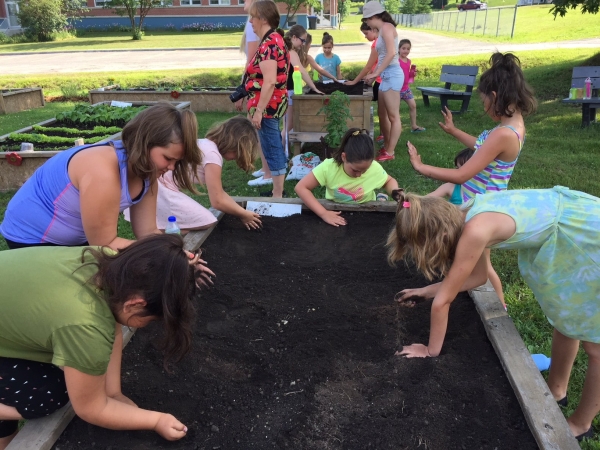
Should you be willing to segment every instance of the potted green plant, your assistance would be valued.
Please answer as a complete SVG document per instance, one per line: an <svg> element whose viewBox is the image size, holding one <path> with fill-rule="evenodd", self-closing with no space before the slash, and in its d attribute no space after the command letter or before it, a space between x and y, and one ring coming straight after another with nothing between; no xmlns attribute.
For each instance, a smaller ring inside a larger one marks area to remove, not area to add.
<svg viewBox="0 0 600 450"><path fill-rule="evenodd" d="M330 157L333 151L338 148L344 135L348 128L347 121L353 119L350 113L350 99L348 95L340 91L335 91L328 98L323 100L323 107L320 108L317 114L324 113L326 121L325 129L328 133L321 140L325 147L325 153L326 157Z"/></svg>

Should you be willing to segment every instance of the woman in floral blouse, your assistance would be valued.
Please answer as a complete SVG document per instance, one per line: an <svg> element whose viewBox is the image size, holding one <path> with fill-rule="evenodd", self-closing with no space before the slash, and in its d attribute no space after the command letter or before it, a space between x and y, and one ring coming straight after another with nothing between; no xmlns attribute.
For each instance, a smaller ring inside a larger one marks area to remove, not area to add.
<svg viewBox="0 0 600 450"><path fill-rule="evenodd" d="M263 167L264 174L261 179L265 181L272 179L273 186L272 197L283 197L283 186L287 165L287 161L282 144L279 126L279 121L285 114L288 102L286 85L290 60L290 57L283 38L283 32L277 28L281 19L276 5L272 0L253 2L250 11L250 20L253 30L261 40L254 57L245 70L246 88L249 94L248 101L248 116L258 131L263 153L267 163L267 167Z"/></svg>

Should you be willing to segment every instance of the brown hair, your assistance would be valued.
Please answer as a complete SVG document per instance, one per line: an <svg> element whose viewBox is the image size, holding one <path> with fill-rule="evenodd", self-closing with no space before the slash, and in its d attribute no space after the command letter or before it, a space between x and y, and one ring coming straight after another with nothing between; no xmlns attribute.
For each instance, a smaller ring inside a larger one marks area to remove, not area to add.
<svg viewBox="0 0 600 450"><path fill-rule="evenodd" d="M518 57L511 53L506 53L494 52L490 58L489 62L491 67L482 74L479 81L478 92L492 99L492 92L496 93L495 99L491 104L490 108L496 116L501 117L505 116L510 118L518 110L524 117L536 111L537 103L533 91L526 81L520 65L520 61Z"/></svg>
<svg viewBox="0 0 600 450"><path fill-rule="evenodd" d="M366 129L354 128L350 128L343 136L339 147L333 152L332 157L336 162L339 165L343 164L342 153L345 153L347 162L351 163L365 161L372 161L375 156L373 141Z"/></svg>
<svg viewBox="0 0 600 450"><path fill-rule="evenodd" d="M376 17L380 19L384 22L391 23L396 28L397 24L389 13L390 12L385 11L379 14L375 14L369 18ZM367 19L362 19L365 20Z"/></svg>
<svg viewBox="0 0 600 450"><path fill-rule="evenodd" d="M215 143L221 155L230 152L236 152L236 164L244 171L249 172L254 169L253 163L257 158L259 154L259 139L256 129L249 119L240 115L231 118L223 122L213 125L208 131L205 138Z"/></svg>
<svg viewBox="0 0 600 450"><path fill-rule="evenodd" d="M457 153L454 159L454 164L456 167L464 165L474 154L476 152L470 148L464 148L464 149Z"/></svg>
<svg viewBox="0 0 600 450"><path fill-rule="evenodd" d="M123 304L134 296L139 296L146 301L145 312L139 316L156 316L161 318L164 324L165 335L163 346L165 353L165 364L171 360L178 361L187 353L191 345L192 337L191 330L195 315L195 310L191 298L195 289L194 269L188 263L189 259L183 248L183 240L180 235L168 234L148 236L115 253L87 246L82 253L82 263L87 253L91 254L96 261L86 264L95 264L99 269L89 282L103 291L106 300L114 315L122 310Z"/></svg>
<svg viewBox="0 0 600 450"><path fill-rule="evenodd" d="M395 224L387 239L388 255L388 261L392 266L398 260L412 261L428 280L446 275L451 266L464 224L463 212L455 205L440 197L424 197L400 191L398 201Z"/></svg>
<svg viewBox="0 0 600 450"><path fill-rule="evenodd" d="M328 43L334 44L333 36L328 33L329 32L324 32L323 35L322 41L322 45L324 45Z"/></svg>
<svg viewBox="0 0 600 450"><path fill-rule="evenodd" d="M155 147L167 147L171 144L183 144L183 159L176 162L173 177L177 186L196 192L191 174L196 173L197 166L201 163L201 155L197 143L197 122L195 114L190 110L179 110L171 104L166 102L161 102L142 111L124 126L121 137L128 159L133 174L143 180L149 179L152 185L158 176L150 157L150 150Z"/></svg>
<svg viewBox="0 0 600 450"><path fill-rule="evenodd" d="M289 29L286 34L285 32L284 39L288 50L294 49L292 43L291 38L294 37L300 38L303 34L307 33L306 29L301 25L297 24L289 28ZM304 46L301 46L301 50L302 48Z"/></svg>
<svg viewBox="0 0 600 450"><path fill-rule="evenodd" d="M249 10L249 15L253 17L257 17L265 20L269 26L273 29L277 30L279 26L280 20L280 15L277 6L275 2L271 0L254 1Z"/></svg>

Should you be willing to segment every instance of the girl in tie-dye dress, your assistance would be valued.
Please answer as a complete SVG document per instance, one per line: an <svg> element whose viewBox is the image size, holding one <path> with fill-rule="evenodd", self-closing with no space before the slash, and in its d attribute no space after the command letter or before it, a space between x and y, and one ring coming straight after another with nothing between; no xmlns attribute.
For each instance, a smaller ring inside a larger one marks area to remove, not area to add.
<svg viewBox="0 0 600 450"><path fill-rule="evenodd" d="M433 299L429 345L416 344L406 346L400 354L410 357L439 356L445 336L449 307L459 291L470 289L483 284L487 278L484 249L518 249L520 271L553 327L552 357L548 385L555 398L562 406L567 403L566 395L570 372L581 340L588 357L588 368L580 404L567 421L577 439L593 436L592 421L600 410L600 293L600 198L559 186L552 189L503 191L474 197L462 211L440 198L407 194L400 200L395 227L388 239L390 262L410 257L427 277L446 276L442 282L418 289L407 289L401 292L400 302L417 296ZM411 241L410 236L417 236L420 240Z"/></svg>

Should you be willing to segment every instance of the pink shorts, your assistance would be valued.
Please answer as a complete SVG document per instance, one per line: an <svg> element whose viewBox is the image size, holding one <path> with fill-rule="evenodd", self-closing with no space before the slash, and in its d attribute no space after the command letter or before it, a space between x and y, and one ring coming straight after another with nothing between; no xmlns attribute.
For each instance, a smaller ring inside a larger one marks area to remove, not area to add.
<svg viewBox="0 0 600 450"><path fill-rule="evenodd" d="M400 96L401 94L401 100L409 100L414 99L414 97L410 88L409 88L404 91L401 91Z"/></svg>

